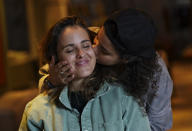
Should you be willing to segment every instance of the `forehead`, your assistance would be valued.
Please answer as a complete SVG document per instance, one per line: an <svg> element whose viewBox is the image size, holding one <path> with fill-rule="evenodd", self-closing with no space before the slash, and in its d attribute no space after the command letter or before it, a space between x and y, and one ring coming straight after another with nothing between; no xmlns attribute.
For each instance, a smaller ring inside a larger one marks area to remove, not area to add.
<svg viewBox="0 0 192 131"><path fill-rule="evenodd" d="M107 48L107 49L111 50L115 50L112 43L107 36L105 32L104 27L102 27L98 33L98 37L99 45L100 45Z"/></svg>
<svg viewBox="0 0 192 131"><path fill-rule="evenodd" d="M70 42L74 42L81 41L83 39L89 39L89 36L87 31L83 28L79 26L68 26L70 27L65 27L67 28L63 29L59 37L59 41Z"/></svg>
<svg viewBox="0 0 192 131"><path fill-rule="evenodd" d="M86 31L87 30L82 27L77 25L73 26L69 26L65 28L62 30L60 35L63 35L61 34L66 35L71 35L75 33L78 34L88 35L88 32Z"/></svg>

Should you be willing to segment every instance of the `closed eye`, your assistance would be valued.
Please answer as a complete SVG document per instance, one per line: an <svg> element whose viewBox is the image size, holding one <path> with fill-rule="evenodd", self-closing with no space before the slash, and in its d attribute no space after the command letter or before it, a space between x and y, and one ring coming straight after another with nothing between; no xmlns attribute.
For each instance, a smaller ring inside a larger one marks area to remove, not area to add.
<svg viewBox="0 0 192 131"><path fill-rule="evenodd" d="M83 48L90 48L92 46L90 45L87 45L83 46Z"/></svg>
<svg viewBox="0 0 192 131"><path fill-rule="evenodd" d="M67 46L69 47L65 47L64 50L65 53L70 53L74 52L75 48L74 50L74 46Z"/></svg>
<svg viewBox="0 0 192 131"><path fill-rule="evenodd" d="M65 53L66 52L67 53L71 53L75 50L73 49L66 49Z"/></svg>
<svg viewBox="0 0 192 131"><path fill-rule="evenodd" d="M89 41L85 41L82 43L82 47L85 48L86 48L86 49L91 47L91 42Z"/></svg>

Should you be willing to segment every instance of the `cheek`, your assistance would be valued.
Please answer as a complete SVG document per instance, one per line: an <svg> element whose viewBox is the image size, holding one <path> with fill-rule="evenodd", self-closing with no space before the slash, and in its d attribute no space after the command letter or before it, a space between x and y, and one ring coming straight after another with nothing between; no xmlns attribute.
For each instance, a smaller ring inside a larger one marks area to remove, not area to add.
<svg viewBox="0 0 192 131"><path fill-rule="evenodd" d="M96 57L94 53L93 64L93 69L95 67L96 61Z"/></svg>
<svg viewBox="0 0 192 131"><path fill-rule="evenodd" d="M96 51L93 50L89 51L88 55L89 53L89 57L90 55L92 60L90 61L92 61L92 65L95 65L96 63L96 57L95 52Z"/></svg>
<svg viewBox="0 0 192 131"><path fill-rule="evenodd" d="M60 54L58 55L59 61L67 61L68 63L72 63L73 59L74 59L74 55Z"/></svg>
<svg viewBox="0 0 192 131"><path fill-rule="evenodd" d="M62 59L62 61L66 61L69 66L70 66L71 70L71 72L75 72L75 61L76 59L74 55L66 55L68 56L64 56Z"/></svg>

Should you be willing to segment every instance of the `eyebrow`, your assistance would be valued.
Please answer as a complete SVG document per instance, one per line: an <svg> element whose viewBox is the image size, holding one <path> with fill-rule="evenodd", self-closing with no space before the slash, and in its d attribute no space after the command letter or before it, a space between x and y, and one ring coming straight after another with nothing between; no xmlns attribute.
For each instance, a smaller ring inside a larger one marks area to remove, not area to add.
<svg viewBox="0 0 192 131"><path fill-rule="evenodd" d="M73 44L69 44L67 45L62 47L62 49L64 49L68 47L73 47L75 45Z"/></svg>
<svg viewBox="0 0 192 131"><path fill-rule="evenodd" d="M62 48L64 49L68 47L73 47L74 45L75 44L71 43L63 47ZM82 39L81 44L87 42L92 42L89 40L83 40Z"/></svg>
<svg viewBox="0 0 192 131"><path fill-rule="evenodd" d="M92 41L89 40L85 40L81 41L81 43L90 42Z"/></svg>

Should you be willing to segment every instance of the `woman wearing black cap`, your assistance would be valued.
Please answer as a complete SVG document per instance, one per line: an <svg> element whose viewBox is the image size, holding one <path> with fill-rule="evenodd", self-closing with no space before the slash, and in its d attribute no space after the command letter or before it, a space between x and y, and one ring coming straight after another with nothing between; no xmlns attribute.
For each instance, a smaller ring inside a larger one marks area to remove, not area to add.
<svg viewBox="0 0 192 131"><path fill-rule="evenodd" d="M145 107L148 116L150 121L152 131L163 131L171 128L172 124L172 119L171 102L170 100L172 92L172 81L170 77L166 67L163 61L160 57L156 52L154 48L154 44L156 33L156 29L151 18L147 14L142 11L135 9L127 9L112 14L105 22L98 34L95 38L97 58L97 62L104 65L108 65L107 68L102 70L113 75L115 80L126 86L125 90L136 98L140 98L140 105ZM49 77L50 81L57 85L67 82L67 80L72 78L66 76L74 76L67 72L64 63L59 63L53 67L53 60L51 69L52 73ZM58 71L65 71L66 77L58 79L60 82L51 81L52 76L58 76L53 78L59 78L60 74L55 73L54 69Z"/></svg>
<svg viewBox="0 0 192 131"><path fill-rule="evenodd" d="M97 47L97 62L101 64L107 65L120 65L124 68L122 72L117 66L117 71L113 70L117 76L118 81L126 87L132 87L130 88L126 88L127 92L131 92L132 95L143 100L140 104L144 106L148 115L150 122L152 131L164 131L170 129L172 125L171 93L172 95L173 84L164 62L155 50L154 46L156 34L157 33L156 28L151 17L144 12L137 9L128 9L113 13L108 19L107 19L95 38L95 42L98 46Z"/></svg>

